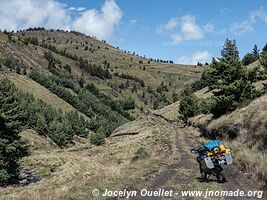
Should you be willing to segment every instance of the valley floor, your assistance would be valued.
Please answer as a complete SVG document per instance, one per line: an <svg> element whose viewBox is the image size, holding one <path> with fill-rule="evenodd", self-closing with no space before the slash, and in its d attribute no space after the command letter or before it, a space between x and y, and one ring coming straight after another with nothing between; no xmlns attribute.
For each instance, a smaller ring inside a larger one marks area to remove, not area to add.
<svg viewBox="0 0 267 200"><path fill-rule="evenodd" d="M200 180L199 175L198 165L195 159L196 156L190 153L190 148L199 144L191 135L191 130L178 123L173 123L169 120L158 114L151 114L121 126L109 139L104 146L97 147L91 146L86 142L81 141L72 148L64 149L58 149L52 146L47 146L34 151L32 155L24 159L23 163L42 177L40 182L26 186L13 188L14 187L0 188L1 195L0 199L7 200L12 199L27 200L44 199L48 200L61 199L107 199L104 197L94 197L92 194L93 189L98 189L102 194L106 189L113 190L121 190L123 189L139 191L144 188L154 191L160 188L168 190L172 189L177 194L168 199L199 199L199 197L182 197L181 192L186 190L209 191L229 191L242 190L246 192L259 190L260 186L251 180L245 179L243 175L236 170L234 166L227 170L228 183L220 184L213 180L207 183ZM134 199L148 199L150 198L137 195ZM207 199L224 199L223 197L207 197ZM233 199L244 199L244 197L236 197ZM159 199L155 197L150 199ZM226 199L232 199L228 197Z"/></svg>

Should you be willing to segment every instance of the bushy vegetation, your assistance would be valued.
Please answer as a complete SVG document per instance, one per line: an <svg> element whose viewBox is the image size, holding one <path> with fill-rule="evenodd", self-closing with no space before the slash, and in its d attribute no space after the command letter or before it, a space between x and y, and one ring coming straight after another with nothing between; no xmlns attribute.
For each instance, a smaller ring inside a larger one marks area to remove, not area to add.
<svg viewBox="0 0 267 200"><path fill-rule="evenodd" d="M90 74L90 75L98 77L102 79L110 79L113 77L112 76L108 69L104 69L99 65L98 67L97 65L88 63L88 60L83 59L82 57L78 57L77 55L69 53L66 49L59 49L55 46L51 44L47 44L43 40L41 44L39 44L37 37L25 37L22 41L26 44L30 43L34 45L39 45L51 51L71 59L76 61L78 66L82 69ZM49 69L52 70L55 68L55 64L57 64L58 60L54 58L51 52L46 52L44 56L48 60L49 64ZM66 70L70 72L69 66Z"/></svg>
<svg viewBox="0 0 267 200"><path fill-rule="evenodd" d="M0 186L7 184L10 180L15 179L18 177L19 171L19 161L20 159L28 154L28 150L25 141L21 139L19 135L18 134L17 129L18 123L13 121L13 120L3 114L0 115ZM3 105L1 104L2 106L0 108L2 114L2 109ZM1 94L0 96L1 100L3 97ZM3 89L3 87L1 84L0 88Z"/></svg>
<svg viewBox="0 0 267 200"><path fill-rule="evenodd" d="M148 157L152 154L151 153L150 149L149 149L145 147L140 147L136 152L133 158L131 159L134 161L135 161L147 158Z"/></svg>
<svg viewBox="0 0 267 200"><path fill-rule="evenodd" d="M114 111L116 111L120 114L124 116L126 118L130 120L131 120L135 119L127 112L124 110L128 110L135 109L135 101L132 99L118 100L114 100L110 97L100 92L98 88L92 83L88 84L87 84L85 88L93 94L104 104L109 107Z"/></svg>
<svg viewBox="0 0 267 200"><path fill-rule="evenodd" d="M144 81L137 77L127 74L121 73L122 74L116 73L114 73L115 76L125 79L133 80L139 83L141 87L145 87L145 85Z"/></svg>
<svg viewBox="0 0 267 200"><path fill-rule="evenodd" d="M95 134L96 133L92 134L90 139L93 144L97 146L105 144L105 137L106 137L103 133Z"/></svg>
<svg viewBox="0 0 267 200"><path fill-rule="evenodd" d="M260 63L264 68L266 71L267 69L267 44L263 47L260 58Z"/></svg>
<svg viewBox="0 0 267 200"><path fill-rule="evenodd" d="M105 136L109 136L113 130L127 121L123 115L118 112L112 110L112 108L104 104L104 97L99 98L92 93L86 88L82 88L78 85L74 83L70 80L62 79L55 76L47 76L42 74L35 70L33 70L30 75L30 78L49 89L52 92L70 104L78 110L86 115L91 119L88 128L93 131L100 134L104 134ZM72 89L75 94L70 91L66 89L66 87Z"/></svg>
<svg viewBox="0 0 267 200"><path fill-rule="evenodd" d="M200 100L194 95L190 89L186 89L182 95L181 102L180 100L179 110L182 115L182 119L185 121L187 121L187 119L196 115L200 113Z"/></svg>
<svg viewBox="0 0 267 200"><path fill-rule="evenodd" d="M6 58L5 58L1 60L0 61L0 66L2 65L9 69L11 72L14 71L19 74L24 74L25 76L26 72L26 66L23 64L17 59L11 56Z"/></svg>
<svg viewBox="0 0 267 200"><path fill-rule="evenodd" d="M248 102L257 97L263 94L264 90L257 90L253 84L255 82L266 79L266 72L257 67L250 69L245 67L239 59L239 53L237 49L235 41L227 39L225 43L221 52L221 58L217 59L213 59L210 65L206 67L202 75L200 80L193 84L192 89L195 91L202 88L207 86L211 90L213 91L214 96L204 102L199 103L200 100L190 93L186 95L181 101L180 109L185 119L194 116L200 112L211 113L216 117L234 110L242 104ZM253 52L255 59L259 52L255 45Z"/></svg>
<svg viewBox="0 0 267 200"><path fill-rule="evenodd" d="M38 45L39 44L38 39L37 37L25 37L24 40L24 44L28 45L28 43L30 43L34 45Z"/></svg>
<svg viewBox="0 0 267 200"><path fill-rule="evenodd" d="M31 128L35 130L40 134L44 136L48 136L50 138L58 145L62 147L72 142L73 137L74 135L83 136L87 136L86 126L89 126L89 124L84 118L76 112L68 112L64 113L60 110L54 108L41 100L37 100L31 95L20 92L16 87L7 80L2 80L1 82L0 89L1 93L0 98L0 107L1 113L9 122L18 128L18 130L22 130L26 128Z"/></svg>
<svg viewBox="0 0 267 200"><path fill-rule="evenodd" d="M78 62L79 67L82 69L83 69L91 75L94 76L98 77L102 79L111 79L112 77L112 76L108 69L103 69L99 64L98 66L94 64L89 64L88 61L81 58L80 58Z"/></svg>
<svg viewBox="0 0 267 200"><path fill-rule="evenodd" d="M260 56L259 51L260 51L257 46L258 45L255 45L252 52L250 53L245 54L242 60L242 64L246 66L254 62L260 58Z"/></svg>

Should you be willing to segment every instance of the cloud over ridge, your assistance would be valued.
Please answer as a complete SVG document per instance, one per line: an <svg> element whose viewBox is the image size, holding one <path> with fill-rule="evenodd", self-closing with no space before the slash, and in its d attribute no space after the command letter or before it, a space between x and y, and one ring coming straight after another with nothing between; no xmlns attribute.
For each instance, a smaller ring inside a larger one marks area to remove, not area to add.
<svg viewBox="0 0 267 200"><path fill-rule="evenodd" d="M101 10L91 9L87 10L83 7L76 8L72 7L68 8L68 6L55 0L50 0L46 1L40 0L0 0L0 29L12 30L16 30L40 26L48 28L54 28L68 30L74 29L78 31L82 32L88 35L95 36L99 39L107 39L111 38L116 29L116 27L120 21L122 17L122 12L118 5L116 4L115 0L106 0L102 6ZM71 12L77 12L76 16L72 16Z"/></svg>
<svg viewBox="0 0 267 200"><path fill-rule="evenodd" d="M173 43L179 43L183 41L196 40L204 39L205 33L212 32L213 32L214 28L213 24L209 23L202 25L197 23L196 17L194 15L186 14L188 15L184 15L179 18L171 18L167 23L156 28L156 33L161 34L169 34L171 39Z"/></svg>

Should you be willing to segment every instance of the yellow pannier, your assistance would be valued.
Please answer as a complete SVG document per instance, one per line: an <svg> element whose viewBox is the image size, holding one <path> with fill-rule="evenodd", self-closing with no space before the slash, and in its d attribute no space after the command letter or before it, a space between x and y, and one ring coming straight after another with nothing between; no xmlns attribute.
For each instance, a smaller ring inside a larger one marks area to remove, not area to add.
<svg viewBox="0 0 267 200"><path fill-rule="evenodd" d="M226 149L224 145L222 143L219 147L221 152L224 153L226 152Z"/></svg>
<svg viewBox="0 0 267 200"><path fill-rule="evenodd" d="M228 148L227 147L226 152L230 152L232 151Z"/></svg>
<svg viewBox="0 0 267 200"><path fill-rule="evenodd" d="M207 152L207 156L209 157L213 155L213 153L211 152Z"/></svg>

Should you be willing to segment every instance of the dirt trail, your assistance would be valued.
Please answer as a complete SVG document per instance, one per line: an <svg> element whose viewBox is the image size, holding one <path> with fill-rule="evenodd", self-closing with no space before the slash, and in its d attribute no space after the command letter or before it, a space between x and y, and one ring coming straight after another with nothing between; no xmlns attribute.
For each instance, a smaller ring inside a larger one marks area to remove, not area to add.
<svg viewBox="0 0 267 200"><path fill-rule="evenodd" d="M197 145L197 141L193 140L190 136L187 129L178 124L175 124L157 115L156 115L159 119L159 123L167 124L172 128L173 132L176 136L176 142L175 140L176 149L179 153L179 157L175 159L173 164L168 165L164 170L160 172L153 178L149 182L148 186L144 187L150 190L154 191L160 188L172 189L177 193L177 187L179 191L186 190L198 190L202 191L211 190L219 190L229 191L242 190L246 192L249 191L260 190L254 186L247 181L242 174L235 169L234 166L227 166L225 169L227 177L228 182L221 184L217 183L214 178L211 177L211 181L208 183L203 183L199 177L198 165L196 161L196 156L191 153L190 150L192 147ZM166 198L154 197L144 197L138 196L131 199L139 200L150 199L164 199ZM168 199L197 199L200 197L182 197L179 195L175 195L177 196ZM227 197L224 199L259 199L256 197L252 198L238 197ZM211 197L207 197L207 199L223 199L225 198Z"/></svg>

